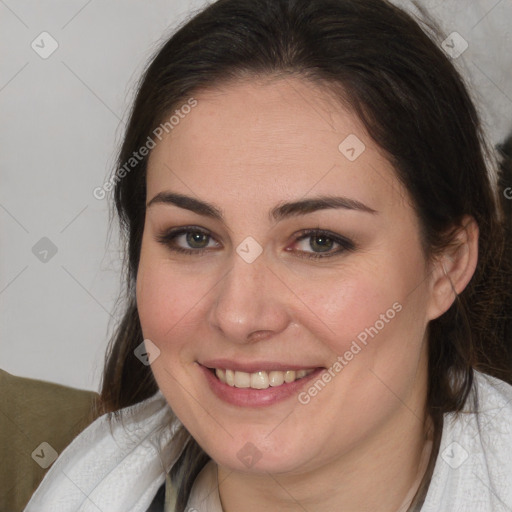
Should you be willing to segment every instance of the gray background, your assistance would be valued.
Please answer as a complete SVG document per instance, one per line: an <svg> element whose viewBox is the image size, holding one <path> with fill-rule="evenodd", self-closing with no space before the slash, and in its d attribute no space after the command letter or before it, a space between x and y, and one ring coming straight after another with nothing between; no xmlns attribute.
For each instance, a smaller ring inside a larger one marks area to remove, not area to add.
<svg viewBox="0 0 512 512"><path fill-rule="evenodd" d="M94 188L102 185L112 170L136 82L149 56L182 20L207 3L203 0L125 0L120 8L120 2L91 0L70 1L0 0L0 174L0 368L15 374L94 390L98 390L106 342L116 320L112 316L120 285L120 254L115 223L110 238L108 230L109 215L106 200L96 200L92 194ZM512 128L512 0L431 0L422 2L436 18L446 36L458 31L469 47L455 62L466 76L485 123L490 141L499 142ZM44 60L40 55L51 48L50 36L39 36L47 31L58 44L57 50ZM410 8L410 2L395 0L401 5Z"/></svg>

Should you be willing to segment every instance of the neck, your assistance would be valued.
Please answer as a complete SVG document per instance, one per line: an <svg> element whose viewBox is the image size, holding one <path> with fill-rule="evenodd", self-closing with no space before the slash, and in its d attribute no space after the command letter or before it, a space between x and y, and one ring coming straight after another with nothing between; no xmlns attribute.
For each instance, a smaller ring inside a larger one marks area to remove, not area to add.
<svg viewBox="0 0 512 512"><path fill-rule="evenodd" d="M318 512L338 511L405 512L417 491L427 466L432 446L432 423L414 415L407 407L402 407L399 414L361 446L317 468L298 474L252 474L234 471L218 466L219 492L224 512L243 510L247 512L276 512L284 510L288 512L311 510Z"/></svg>

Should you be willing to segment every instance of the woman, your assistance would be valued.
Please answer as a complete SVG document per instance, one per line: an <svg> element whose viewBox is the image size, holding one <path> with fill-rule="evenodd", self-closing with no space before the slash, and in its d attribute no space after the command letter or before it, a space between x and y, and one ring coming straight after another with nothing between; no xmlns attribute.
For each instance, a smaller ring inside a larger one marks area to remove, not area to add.
<svg viewBox="0 0 512 512"><path fill-rule="evenodd" d="M504 218L491 173L493 162L483 140L475 108L450 60L408 15L383 0L218 0L182 26L157 53L141 81L113 179L115 204L127 240L126 307L106 362L99 412L115 412L99 418L61 454L25 510L179 511L290 510L370 510L374 511L505 510L512 505L510 460L512 405L508 296L512 277L505 258Z"/></svg>

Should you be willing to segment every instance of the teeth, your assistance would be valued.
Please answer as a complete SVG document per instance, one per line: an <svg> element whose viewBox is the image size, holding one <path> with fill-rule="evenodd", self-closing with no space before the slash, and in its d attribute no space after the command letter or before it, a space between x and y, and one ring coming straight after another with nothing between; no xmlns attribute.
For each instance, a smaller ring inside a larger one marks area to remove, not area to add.
<svg viewBox="0 0 512 512"><path fill-rule="evenodd" d="M234 374L234 386L238 388L247 388L251 386L251 374L245 372L241 372L235 371Z"/></svg>
<svg viewBox="0 0 512 512"><path fill-rule="evenodd" d="M225 381L228 385L233 386L234 386L235 382L234 381L234 373L236 373L232 371L227 369L225 373ZM218 374L216 375L222 380L220 375Z"/></svg>
<svg viewBox="0 0 512 512"><path fill-rule="evenodd" d="M293 371L295 370L279 371L259 371L254 373L250 373L225 369L215 369L215 373L221 382L225 383L233 387L242 388L267 389L269 386L274 387L282 385L284 383L289 383L302 378L312 373L314 369L303 370Z"/></svg>
<svg viewBox="0 0 512 512"><path fill-rule="evenodd" d="M254 373L250 374L250 387L257 389L265 389L269 387L269 377L266 371L261 371Z"/></svg>
<svg viewBox="0 0 512 512"><path fill-rule="evenodd" d="M284 373L281 371L271 371L269 374L269 382L270 386L278 386L284 383Z"/></svg>
<svg viewBox="0 0 512 512"><path fill-rule="evenodd" d="M284 373L284 381L287 383L293 382L294 381L296 376L296 372L294 371L289 370Z"/></svg>

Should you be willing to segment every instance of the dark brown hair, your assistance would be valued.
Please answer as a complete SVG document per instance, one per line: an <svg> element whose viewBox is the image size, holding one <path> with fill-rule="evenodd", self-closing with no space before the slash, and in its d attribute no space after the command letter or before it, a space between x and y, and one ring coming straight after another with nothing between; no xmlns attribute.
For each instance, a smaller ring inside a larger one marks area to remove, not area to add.
<svg viewBox="0 0 512 512"><path fill-rule="evenodd" d="M399 178L409 192L420 222L426 258L432 259L451 243L454 228L459 227L464 214L475 218L480 230L478 264L473 278L448 311L428 325L429 355L427 411L434 423L434 448L428 469L414 503L420 503L426 492L438 449L444 412L461 411L472 385L474 368L512 383L511 367L510 300L510 253L506 253L503 207L490 181L491 155L482 136L479 119L463 80L441 48L411 16L384 0L217 0L185 23L161 46L142 76L117 162L120 169L147 140L155 128L181 104L202 89L213 88L240 78L294 76L328 88L360 117L370 135L386 153ZM143 158L121 179L116 180L113 199L126 245L122 315L111 340L104 370L99 413L116 411L152 396L158 389L149 366L142 365L133 352L143 339L135 298L135 286L145 214L147 157ZM195 476L209 458L186 431L179 434L186 447L170 473L179 488L177 510L183 511Z"/></svg>

